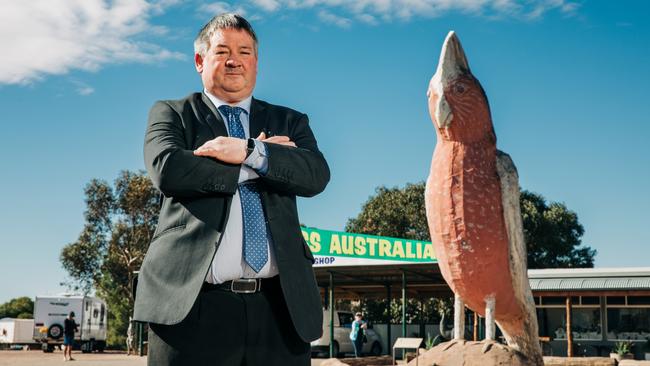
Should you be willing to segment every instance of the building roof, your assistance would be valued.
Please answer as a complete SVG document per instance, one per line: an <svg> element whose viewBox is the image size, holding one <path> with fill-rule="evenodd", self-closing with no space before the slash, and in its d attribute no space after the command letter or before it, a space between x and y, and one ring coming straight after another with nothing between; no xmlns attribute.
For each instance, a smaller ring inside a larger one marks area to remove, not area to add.
<svg viewBox="0 0 650 366"><path fill-rule="evenodd" d="M528 273L532 291L556 291L575 290L579 291L596 290L650 290L650 267L642 267L638 268L593 268L583 269L579 268L561 269L549 269L529 270Z"/></svg>

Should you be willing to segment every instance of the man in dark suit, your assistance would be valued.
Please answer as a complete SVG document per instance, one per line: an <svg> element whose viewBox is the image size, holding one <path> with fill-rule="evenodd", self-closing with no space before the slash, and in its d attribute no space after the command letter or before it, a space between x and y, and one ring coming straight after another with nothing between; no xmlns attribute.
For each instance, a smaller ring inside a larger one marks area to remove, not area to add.
<svg viewBox="0 0 650 366"><path fill-rule="evenodd" d="M295 196L313 196L323 191L329 180L329 168L317 145L306 115L288 108L274 105L252 98L257 72L257 38L249 23L238 15L224 14L215 17L203 27L195 41L195 64L205 90L179 100L157 102L151 110L144 145L145 164L152 181L163 195L159 223L139 273L134 320L150 322L148 365L310 365L310 341L322 336L321 300L312 269L313 257L301 234Z"/></svg>

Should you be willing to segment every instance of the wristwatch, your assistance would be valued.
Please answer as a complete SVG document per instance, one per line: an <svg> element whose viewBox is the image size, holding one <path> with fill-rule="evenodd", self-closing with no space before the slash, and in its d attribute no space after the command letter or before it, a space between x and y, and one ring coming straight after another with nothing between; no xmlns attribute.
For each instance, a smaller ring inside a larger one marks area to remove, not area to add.
<svg viewBox="0 0 650 366"><path fill-rule="evenodd" d="M255 148L255 141L253 138L249 138L247 141L246 158L247 158L251 155Z"/></svg>

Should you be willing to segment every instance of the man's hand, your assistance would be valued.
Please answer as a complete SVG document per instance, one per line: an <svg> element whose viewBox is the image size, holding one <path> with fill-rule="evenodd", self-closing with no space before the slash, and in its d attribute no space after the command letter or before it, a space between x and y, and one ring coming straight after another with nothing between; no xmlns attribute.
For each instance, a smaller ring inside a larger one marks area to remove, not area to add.
<svg viewBox="0 0 650 366"><path fill-rule="evenodd" d="M246 157L246 147L247 143L244 139L220 136L212 140L208 141L194 151L194 155L201 156L211 157L223 162L233 164L242 164Z"/></svg>
<svg viewBox="0 0 650 366"><path fill-rule="evenodd" d="M285 146L296 147L296 144L292 141L286 136L274 136L267 138L264 132L261 132L257 139L263 142L268 143L273 143L283 145Z"/></svg>
<svg viewBox="0 0 650 366"><path fill-rule="evenodd" d="M246 158L246 154L247 144L246 140L237 138L220 136L212 140L208 141L194 151L194 155L211 157L223 162L233 164L242 164ZM261 132L257 139L258 140L267 143L273 143L292 147L296 147L295 143L286 136L274 136L267 138L264 132Z"/></svg>

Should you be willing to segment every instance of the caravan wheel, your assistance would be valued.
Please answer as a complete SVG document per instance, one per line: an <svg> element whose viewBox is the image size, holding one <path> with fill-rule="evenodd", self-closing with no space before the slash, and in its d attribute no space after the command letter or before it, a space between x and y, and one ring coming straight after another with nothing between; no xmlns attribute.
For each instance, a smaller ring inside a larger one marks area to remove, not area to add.
<svg viewBox="0 0 650 366"><path fill-rule="evenodd" d="M82 343L80 348L81 348L82 353L91 353L93 350L93 340L85 342Z"/></svg>
<svg viewBox="0 0 650 366"><path fill-rule="evenodd" d="M106 342L104 341L98 341L97 343L96 341L96 345L95 349L100 353L103 353L106 347Z"/></svg>
<svg viewBox="0 0 650 366"><path fill-rule="evenodd" d="M60 339L63 334L63 327L59 324L52 324L48 329L47 333L48 337L52 338L53 339Z"/></svg>

